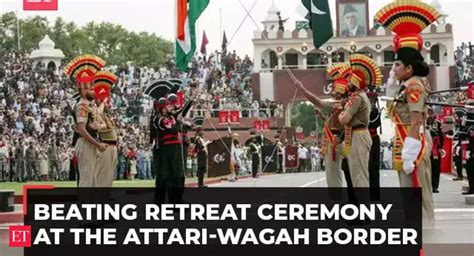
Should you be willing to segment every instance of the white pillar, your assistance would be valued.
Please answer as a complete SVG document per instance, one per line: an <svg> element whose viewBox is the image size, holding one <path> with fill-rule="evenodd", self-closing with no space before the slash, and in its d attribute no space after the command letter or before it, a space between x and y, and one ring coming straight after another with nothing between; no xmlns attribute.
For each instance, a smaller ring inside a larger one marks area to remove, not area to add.
<svg viewBox="0 0 474 256"><path fill-rule="evenodd" d="M447 44L446 43L447 59L447 66L453 66L455 65L454 54L454 49L453 40L449 40Z"/></svg>
<svg viewBox="0 0 474 256"><path fill-rule="evenodd" d="M305 54L303 54L302 65L302 69L306 70L307 68L307 55Z"/></svg>
<svg viewBox="0 0 474 256"><path fill-rule="evenodd" d="M384 66L382 62L382 53L376 53L377 55L376 60L378 65L380 66Z"/></svg>
<svg viewBox="0 0 474 256"><path fill-rule="evenodd" d="M283 56L282 55L278 55L278 69L282 69L283 63L283 59L282 61Z"/></svg>
<svg viewBox="0 0 474 256"><path fill-rule="evenodd" d="M261 68L262 58L262 51L257 47L255 47L254 54L254 72L258 72L260 71L262 67ZM269 63L268 64L269 66Z"/></svg>
<svg viewBox="0 0 474 256"><path fill-rule="evenodd" d="M284 107L286 107L285 112L285 126L287 127L291 127L291 111L293 103L289 103Z"/></svg>
<svg viewBox="0 0 474 256"><path fill-rule="evenodd" d="M431 49L430 49L428 50L427 51L425 60L426 64L427 62L430 66L431 62Z"/></svg>
<svg viewBox="0 0 474 256"><path fill-rule="evenodd" d="M327 54L328 58L328 67L331 67L332 65L332 52L330 52Z"/></svg>

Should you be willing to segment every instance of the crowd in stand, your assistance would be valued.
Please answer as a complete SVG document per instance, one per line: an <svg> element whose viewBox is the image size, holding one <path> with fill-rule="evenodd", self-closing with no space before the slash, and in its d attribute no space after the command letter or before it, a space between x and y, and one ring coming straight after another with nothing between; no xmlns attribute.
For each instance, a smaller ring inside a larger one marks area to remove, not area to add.
<svg viewBox="0 0 474 256"><path fill-rule="evenodd" d="M474 55L472 51L474 50L474 45L470 42L468 43L462 43L462 45L457 47L455 51L455 57L457 69L456 80L457 86L464 86L472 80L474 72Z"/></svg>
<svg viewBox="0 0 474 256"><path fill-rule="evenodd" d="M72 140L74 124L71 108L74 104L70 97L76 92L75 86L63 75L62 68L45 70L40 64L34 67L26 52L0 52L0 180L71 180L76 178L76 161ZM248 56L241 58L233 51L222 55L216 51L207 56L197 56L189 63L189 72L179 72L175 67L173 56L169 56L167 62L155 67L138 67L131 63L126 63L121 66L106 67L120 78L112 91L113 105L112 114L118 128L119 140L119 162L117 170L117 179L153 179L151 146L149 142L148 119L152 104L149 98L142 95L146 87L152 80L175 78L183 80L185 94L191 94L191 91L199 89L199 96L187 117L203 116L207 118L217 117L220 110L239 110L242 117L283 117L283 103L266 101L254 101L251 80L253 64ZM472 45L463 43L455 52L456 63L458 70L456 86L463 86L472 79L473 67ZM434 97L433 101L453 103L462 102L464 93L454 92ZM308 153L308 166L315 168L315 161L309 161L315 154L313 148L313 155ZM193 155L190 151L190 172L192 175ZM26 174L24 170L32 171Z"/></svg>
<svg viewBox="0 0 474 256"><path fill-rule="evenodd" d="M27 52L5 52L0 54L0 180L64 180L75 179L76 158L72 142L74 123L71 109L75 103L71 98L76 92L75 85L64 76L61 66L57 69L46 69L40 64L34 66ZM241 110L241 117L258 117L283 116L282 104L268 101L252 101L253 95L250 76L253 68L252 62L248 56L241 58L234 51L221 56L216 52L207 57L196 57L190 63L189 72L179 72L175 67L172 55L166 62L156 67L137 67L132 63L126 63L122 66L111 66L107 68L119 77L118 82L112 91L113 105L112 114L118 128L119 140L119 162L117 170L117 179L153 179L151 164L151 149L148 136L148 120L152 105L150 99L143 94L146 87L152 80L178 78L183 80L185 93L199 88L199 98L187 116L191 118L195 116L217 117L219 110ZM32 170L31 173L24 173L24 170Z"/></svg>

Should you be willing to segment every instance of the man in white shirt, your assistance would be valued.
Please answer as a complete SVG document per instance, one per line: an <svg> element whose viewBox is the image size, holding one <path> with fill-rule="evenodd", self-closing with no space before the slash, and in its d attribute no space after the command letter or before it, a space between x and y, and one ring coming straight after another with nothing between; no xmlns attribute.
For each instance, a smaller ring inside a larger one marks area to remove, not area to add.
<svg viewBox="0 0 474 256"><path fill-rule="evenodd" d="M308 169L308 154L309 150L303 145L299 144L298 147L298 151L299 165L298 172L302 172L300 171L306 172Z"/></svg>
<svg viewBox="0 0 474 256"><path fill-rule="evenodd" d="M7 169L8 163L8 148L6 144L3 139L4 138L0 138L0 182L3 181L7 181L7 177L8 167Z"/></svg>

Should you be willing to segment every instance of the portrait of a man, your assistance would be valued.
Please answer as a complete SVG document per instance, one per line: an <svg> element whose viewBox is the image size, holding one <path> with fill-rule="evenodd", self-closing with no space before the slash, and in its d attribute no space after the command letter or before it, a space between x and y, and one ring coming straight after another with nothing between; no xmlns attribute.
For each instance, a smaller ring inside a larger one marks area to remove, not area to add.
<svg viewBox="0 0 474 256"><path fill-rule="evenodd" d="M341 37L366 36L367 33L366 28L366 9L365 4L362 3L358 4L340 4L339 9L339 33Z"/></svg>

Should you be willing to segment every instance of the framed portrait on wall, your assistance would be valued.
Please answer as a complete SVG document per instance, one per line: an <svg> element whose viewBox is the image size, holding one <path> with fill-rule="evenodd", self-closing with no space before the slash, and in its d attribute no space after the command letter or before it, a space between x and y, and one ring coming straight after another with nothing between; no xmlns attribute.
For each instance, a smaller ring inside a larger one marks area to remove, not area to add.
<svg viewBox="0 0 474 256"><path fill-rule="evenodd" d="M369 30L368 7L368 0L339 0L336 2L337 16L337 27L339 37L351 37L366 36Z"/></svg>

